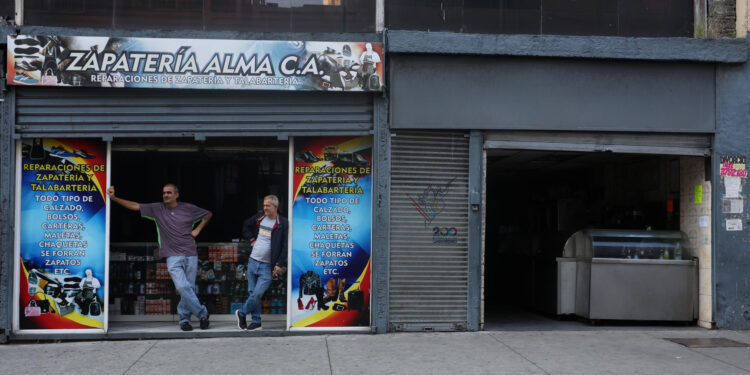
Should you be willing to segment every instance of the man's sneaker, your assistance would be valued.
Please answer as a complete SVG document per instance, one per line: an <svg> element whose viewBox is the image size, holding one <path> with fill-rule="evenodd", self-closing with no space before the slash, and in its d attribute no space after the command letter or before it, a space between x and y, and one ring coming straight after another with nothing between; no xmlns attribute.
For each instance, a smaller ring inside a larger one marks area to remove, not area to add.
<svg viewBox="0 0 750 375"><path fill-rule="evenodd" d="M192 331L193 329L193 328L190 323L186 322L180 324L180 327L182 331Z"/></svg>
<svg viewBox="0 0 750 375"><path fill-rule="evenodd" d="M257 331L262 330L261 323L258 323L252 322L247 328L248 331Z"/></svg>
<svg viewBox="0 0 750 375"><path fill-rule="evenodd" d="M240 311L236 309L235 314L237 322L237 325L240 330L245 330L247 329L246 316L240 316Z"/></svg>
<svg viewBox="0 0 750 375"><path fill-rule="evenodd" d="M207 312L207 314L205 318L200 319L200 328L203 330L208 329L210 323L209 321L210 313Z"/></svg>

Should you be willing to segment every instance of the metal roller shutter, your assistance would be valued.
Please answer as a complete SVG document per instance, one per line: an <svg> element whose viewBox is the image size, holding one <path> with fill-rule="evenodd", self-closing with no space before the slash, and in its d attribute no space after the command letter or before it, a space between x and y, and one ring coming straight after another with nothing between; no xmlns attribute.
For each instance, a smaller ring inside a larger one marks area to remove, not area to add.
<svg viewBox="0 0 750 375"><path fill-rule="evenodd" d="M594 152L637 153L672 155L682 155L709 156L711 153L712 135L701 134L630 133L582 132L537 132L515 131L496 131L485 134L485 149L507 149Z"/></svg>
<svg viewBox="0 0 750 375"><path fill-rule="evenodd" d="M137 136L191 136L197 134L216 136L234 136L250 132L269 134L288 132L295 134L319 134L326 131L336 131L365 132L371 130L373 122L372 99L368 94L344 93L235 91L193 90L53 88L52 88L18 88L16 96L16 132L24 137L39 136L62 136L66 137L107 135L120 137Z"/></svg>
<svg viewBox="0 0 750 375"><path fill-rule="evenodd" d="M452 331L466 329L468 316L468 266L469 178L469 139L464 133L399 132L392 139L391 214L389 319L390 330L403 331L429 330Z"/></svg>

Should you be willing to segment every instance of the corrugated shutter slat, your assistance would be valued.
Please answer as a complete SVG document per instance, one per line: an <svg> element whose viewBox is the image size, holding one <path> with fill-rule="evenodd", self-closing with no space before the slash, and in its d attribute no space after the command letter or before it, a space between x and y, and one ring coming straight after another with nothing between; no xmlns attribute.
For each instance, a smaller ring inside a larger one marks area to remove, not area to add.
<svg viewBox="0 0 750 375"><path fill-rule="evenodd" d="M468 317L468 186L469 140L463 133L400 132L392 138L391 195L391 221L389 313L390 325L394 330L465 330ZM435 234L435 229L446 231L445 235Z"/></svg>
<svg viewBox="0 0 750 375"><path fill-rule="evenodd" d="M214 136L233 135L240 133L289 131L313 133L323 131L366 131L372 129L373 118L372 99L368 94L350 93L280 92L197 90L118 89L21 87L17 89L16 104L16 132L26 136L43 136L47 135L80 136L112 135L119 136L183 136L187 133L198 132Z"/></svg>

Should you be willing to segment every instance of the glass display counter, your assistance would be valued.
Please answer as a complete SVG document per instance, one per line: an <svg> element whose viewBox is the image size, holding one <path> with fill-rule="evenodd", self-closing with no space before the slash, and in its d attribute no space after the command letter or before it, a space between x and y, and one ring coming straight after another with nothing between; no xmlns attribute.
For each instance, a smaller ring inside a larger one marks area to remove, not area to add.
<svg viewBox="0 0 750 375"><path fill-rule="evenodd" d="M574 233L566 242L562 257L557 259L558 267L557 314L574 314L590 319L680 321L693 321L697 316L697 261L692 256L692 250L686 236L678 231L654 231L589 229Z"/></svg>
<svg viewBox="0 0 750 375"><path fill-rule="evenodd" d="M156 251L158 243L111 243L110 248L110 320L175 320L177 304L179 299L167 270L165 258L160 258ZM228 242L226 243L198 243L198 254L199 262L196 284L198 297L212 315L233 314L246 300L248 296L245 270L251 246L245 242ZM286 314L286 278L273 278L272 283L262 300L263 314Z"/></svg>

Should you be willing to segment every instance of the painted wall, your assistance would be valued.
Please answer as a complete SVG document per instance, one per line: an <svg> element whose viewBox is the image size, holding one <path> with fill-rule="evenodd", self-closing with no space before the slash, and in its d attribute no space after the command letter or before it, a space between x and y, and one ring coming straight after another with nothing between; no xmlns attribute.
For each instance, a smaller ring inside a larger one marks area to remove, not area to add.
<svg viewBox="0 0 750 375"><path fill-rule="evenodd" d="M391 128L427 129L431 128L605 131L623 131L709 133L714 132L714 68L713 64L601 60L557 59L429 55L399 55L390 56Z"/></svg>
<svg viewBox="0 0 750 375"><path fill-rule="evenodd" d="M750 137L747 132L750 123L750 64L740 65L717 65L717 132L715 136L712 160L712 179L714 186L712 197L713 214L714 252L714 296L715 304L714 317L717 327L729 329L750 329L750 236L748 206L748 189L747 178L742 179L741 195L744 200L743 214L730 214L725 212L723 201L728 192L725 179L721 178L720 161L722 155L750 156ZM727 220L740 219L742 230L727 230Z"/></svg>
<svg viewBox="0 0 750 375"><path fill-rule="evenodd" d="M698 276L699 284L698 294L699 299L698 324L706 328L711 328L713 324L713 297L711 215L711 182L705 179L705 159L698 157L681 157L680 162L680 230L687 234L692 246L693 256L699 258L699 272Z"/></svg>

